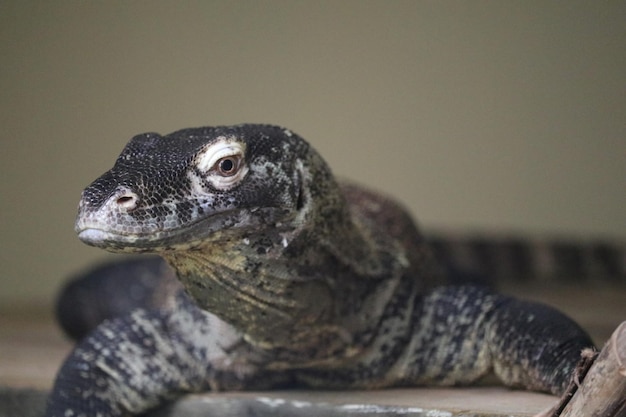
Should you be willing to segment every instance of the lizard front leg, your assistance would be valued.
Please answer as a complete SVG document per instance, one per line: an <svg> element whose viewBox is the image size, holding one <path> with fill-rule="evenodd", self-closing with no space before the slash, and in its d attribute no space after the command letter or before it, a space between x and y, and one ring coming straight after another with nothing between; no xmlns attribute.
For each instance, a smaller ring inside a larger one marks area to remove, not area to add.
<svg viewBox="0 0 626 417"><path fill-rule="evenodd" d="M415 334L399 369L404 369L406 379L420 384L441 385L469 384L491 371L507 386L547 392L559 395L565 390L581 357L582 350L593 346L591 339L578 325L557 310L541 304L522 301L498 294L479 286L449 286L438 288L423 298L416 312L418 316Z"/></svg>
<svg viewBox="0 0 626 417"><path fill-rule="evenodd" d="M583 352L588 349L596 349L591 339L575 322L554 308L538 303L529 302L499 295L498 305L488 323L489 333L487 334L493 360L494 372L506 385L539 391L549 392L556 395L562 395L574 376L577 366L582 359Z"/></svg>
<svg viewBox="0 0 626 417"><path fill-rule="evenodd" d="M236 366L225 356L229 346L237 345L238 336L218 319L195 306L182 292L174 302L174 308L159 310L138 309L129 315L104 322L80 343L65 361L59 372L49 399L46 413L46 417L93 416L120 416L133 415L154 407L183 393L212 389L241 389L255 374L254 366L247 364Z"/></svg>

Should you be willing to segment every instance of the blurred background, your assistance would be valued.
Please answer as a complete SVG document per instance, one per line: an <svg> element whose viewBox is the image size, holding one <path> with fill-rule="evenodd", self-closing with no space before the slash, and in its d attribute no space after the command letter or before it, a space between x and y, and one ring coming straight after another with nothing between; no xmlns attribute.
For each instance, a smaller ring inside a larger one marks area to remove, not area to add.
<svg viewBox="0 0 626 417"><path fill-rule="evenodd" d="M111 255L79 243L72 229L81 189L110 167L126 142L135 134L147 131L166 133L185 127L246 122L276 123L289 127L314 144L338 174L390 193L405 203L425 229L508 232L532 235L625 238L626 230L626 2L558 1L182 1L45 2L8 0L0 3L0 119L2 147L0 154L0 307L38 306L48 309L63 278L97 260Z"/></svg>

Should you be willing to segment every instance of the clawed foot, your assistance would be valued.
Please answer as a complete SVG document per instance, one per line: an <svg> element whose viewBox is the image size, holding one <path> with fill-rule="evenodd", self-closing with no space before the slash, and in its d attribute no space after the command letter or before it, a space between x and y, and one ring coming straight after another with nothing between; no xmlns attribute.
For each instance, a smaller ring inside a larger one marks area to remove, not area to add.
<svg viewBox="0 0 626 417"><path fill-rule="evenodd" d="M535 417L562 417L585 416L620 417L626 417L626 321L619 325L603 348L599 353L589 349L582 352L580 361L576 369L571 382L566 391L555 406L534 416Z"/></svg>

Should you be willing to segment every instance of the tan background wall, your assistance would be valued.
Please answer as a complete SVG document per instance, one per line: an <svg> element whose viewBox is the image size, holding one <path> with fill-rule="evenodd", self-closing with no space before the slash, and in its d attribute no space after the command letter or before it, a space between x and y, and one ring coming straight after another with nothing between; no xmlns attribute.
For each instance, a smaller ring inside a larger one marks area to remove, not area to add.
<svg viewBox="0 0 626 417"><path fill-rule="evenodd" d="M625 182L626 167L626 2L479 1L475 2L378 1L80 2L31 2L14 0L0 2L0 84L1 168L0 304L49 303L63 276L105 255L78 242L72 229L80 189L109 167L130 136L145 131L169 132L183 127L244 122L269 122L286 125L314 143L338 173L382 189L403 199L425 226L591 236L626 237Z"/></svg>

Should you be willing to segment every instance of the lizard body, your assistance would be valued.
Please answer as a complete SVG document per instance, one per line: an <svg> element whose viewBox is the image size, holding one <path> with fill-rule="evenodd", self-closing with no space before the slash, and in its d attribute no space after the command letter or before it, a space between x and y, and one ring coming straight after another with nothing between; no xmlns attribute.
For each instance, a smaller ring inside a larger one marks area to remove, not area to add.
<svg viewBox="0 0 626 417"><path fill-rule="evenodd" d="M243 125L228 127L184 129L166 136L146 134L133 137L112 167L83 192L76 227L83 242L115 252L159 253L173 268L185 291L169 288L170 297L159 307L147 307L101 324L76 347L59 372L46 415L124 415L140 413L182 393L212 389L262 389L280 386L304 386L324 388L367 388L415 385L468 385L493 370L506 385L561 394L565 390L583 348L593 346L589 338L575 323L551 308L506 297L478 285L451 285L432 257L426 243L403 208L386 197L354 185L337 182L323 159L307 142L287 129L266 125Z"/></svg>

